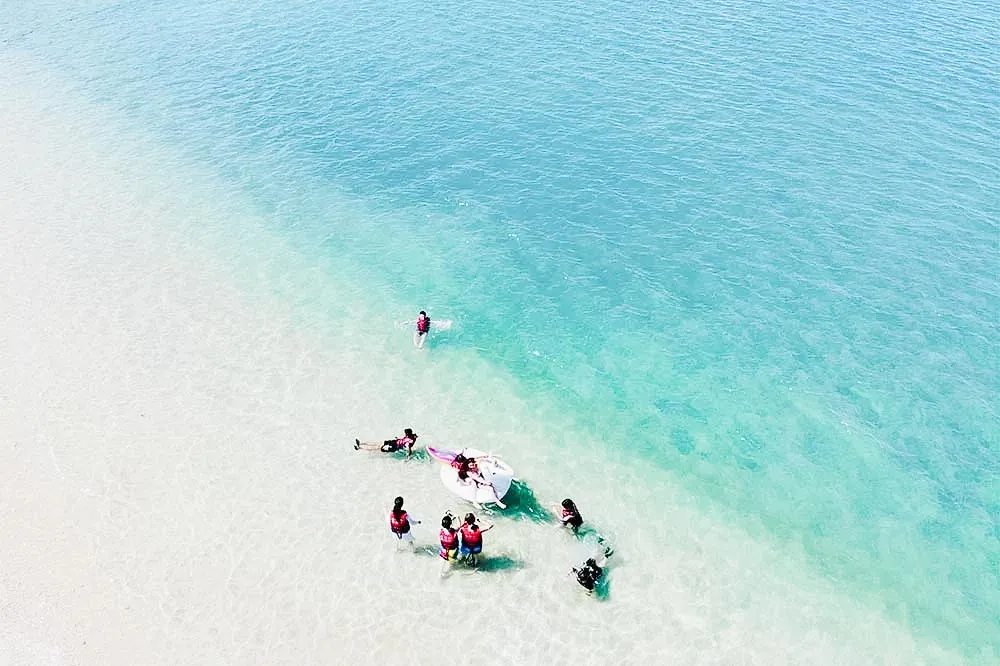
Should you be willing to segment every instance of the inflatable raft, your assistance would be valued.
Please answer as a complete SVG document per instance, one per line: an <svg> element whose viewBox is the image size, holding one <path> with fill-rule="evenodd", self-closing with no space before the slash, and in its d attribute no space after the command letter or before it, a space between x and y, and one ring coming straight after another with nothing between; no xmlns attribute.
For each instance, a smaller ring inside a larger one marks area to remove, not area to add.
<svg viewBox="0 0 1000 666"><path fill-rule="evenodd" d="M429 455L443 464L440 475L443 484L454 494L467 501L482 505L493 503L504 509L503 499L511 487L514 477L512 468L496 456L479 450L470 448L454 451L427 447ZM458 479L458 471L452 464L460 453L469 459L474 459L478 467L478 473L470 473L467 480Z"/></svg>

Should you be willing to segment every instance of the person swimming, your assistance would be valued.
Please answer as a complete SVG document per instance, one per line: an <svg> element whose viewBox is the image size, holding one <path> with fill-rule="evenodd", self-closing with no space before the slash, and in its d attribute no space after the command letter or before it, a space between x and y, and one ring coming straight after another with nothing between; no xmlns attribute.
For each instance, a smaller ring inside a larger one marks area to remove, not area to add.
<svg viewBox="0 0 1000 666"><path fill-rule="evenodd" d="M493 524L481 530L473 513L469 513L465 515L464 523L460 529L461 537L461 544L460 553L462 558L471 566L475 566L477 562L477 557L482 551L483 541L482 534L487 531L493 528Z"/></svg>
<svg viewBox="0 0 1000 666"><path fill-rule="evenodd" d="M416 329L414 335L414 343L418 348L422 348L430 330L431 321L426 312L421 310L416 321Z"/></svg>
<svg viewBox="0 0 1000 666"><path fill-rule="evenodd" d="M385 440L381 443L375 442L362 442L356 438L354 444L354 449L358 450L362 449L380 451L386 453L394 453L400 451L405 451L407 457L411 456L413 447L418 437L410 428L405 428L403 435L397 438L389 439Z"/></svg>

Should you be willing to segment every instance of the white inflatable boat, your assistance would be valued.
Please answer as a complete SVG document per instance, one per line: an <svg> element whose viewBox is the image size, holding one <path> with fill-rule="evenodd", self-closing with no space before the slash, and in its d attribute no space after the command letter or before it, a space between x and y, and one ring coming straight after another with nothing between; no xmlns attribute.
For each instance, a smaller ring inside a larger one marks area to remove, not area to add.
<svg viewBox="0 0 1000 666"><path fill-rule="evenodd" d="M440 474L442 482L449 490L461 498L479 505L496 504L502 508L507 508L502 501L509 490L514 479L514 473L511 467L496 456L476 449L463 449L459 451L444 450L428 447L428 453L436 460L443 463ZM459 478L458 470L453 464L459 454L470 460L474 460L479 472L470 472L465 480Z"/></svg>

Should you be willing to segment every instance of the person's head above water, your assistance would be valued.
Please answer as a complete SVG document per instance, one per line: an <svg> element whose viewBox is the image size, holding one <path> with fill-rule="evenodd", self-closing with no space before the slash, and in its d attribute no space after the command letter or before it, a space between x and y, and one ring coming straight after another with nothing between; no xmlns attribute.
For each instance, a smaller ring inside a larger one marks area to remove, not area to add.
<svg viewBox="0 0 1000 666"><path fill-rule="evenodd" d="M590 568L598 568L597 562L594 558L590 558L586 561L585 565Z"/></svg>
<svg viewBox="0 0 1000 666"><path fill-rule="evenodd" d="M475 516L471 513L467 513L464 519L465 523L471 526L475 524L476 520Z"/></svg>
<svg viewBox="0 0 1000 666"><path fill-rule="evenodd" d="M576 510L575 503L571 499L567 498L561 502L561 506L568 511L572 511Z"/></svg>
<svg viewBox="0 0 1000 666"><path fill-rule="evenodd" d="M399 496L394 499L393 511L397 512L401 510L403 505L404 501L403 497Z"/></svg>
<svg viewBox="0 0 1000 666"><path fill-rule="evenodd" d="M420 316L425 318L427 317L427 313L425 311L421 310L419 313Z"/></svg>
<svg viewBox="0 0 1000 666"><path fill-rule="evenodd" d="M452 516L449 514L442 517L441 524L443 528L450 529L452 525Z"/></svg>
<svg viewBox="0 0 1000 666"><path fill-rule="evenodd" d="M413 432L411 428L405 428L404 431L404 435L411 438L416 439L418 436Z"/></svg>

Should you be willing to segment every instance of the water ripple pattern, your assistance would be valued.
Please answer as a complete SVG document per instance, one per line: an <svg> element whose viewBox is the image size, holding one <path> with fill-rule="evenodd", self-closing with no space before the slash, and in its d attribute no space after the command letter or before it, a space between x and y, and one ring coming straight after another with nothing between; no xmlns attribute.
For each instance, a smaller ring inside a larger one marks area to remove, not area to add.
<svg viewBox="0 0 1000 666"><path fill-rule="evenodd" d="M998 417L1000 130L997 113L998 11L988 2L815 2L508 2L191 2L84 2L14 7L0 47L38 53L72 76L88 97L126 113L245 192L276 231L303 255L352 261L366 290L395 308L387 322L423 307L460 321L434 353L470 349L517 379L524 395L603 440L602 459L636 466L638 484L678 484L725 520L804 554L812 567L890 617L969 655L1000 653L1000 421ZM572 453L572 436L543 445Z"/></svg>

